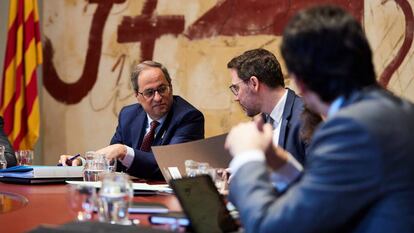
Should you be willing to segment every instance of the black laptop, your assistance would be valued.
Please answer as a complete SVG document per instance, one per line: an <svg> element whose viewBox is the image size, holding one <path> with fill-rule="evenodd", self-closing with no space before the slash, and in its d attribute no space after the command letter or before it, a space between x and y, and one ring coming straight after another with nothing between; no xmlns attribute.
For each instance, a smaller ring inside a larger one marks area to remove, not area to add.
<svg viewBox="0 0 414 233"><path fill-rule="evenodd" d="M170 180L170 186L174 191L186 215L189 219L191 229L196 233L210 233L233 232L237 231L239 227L236 221L232 217L226 207L223 196L220 195L210 176L206 175L191 177L180 179Z"/></svg>

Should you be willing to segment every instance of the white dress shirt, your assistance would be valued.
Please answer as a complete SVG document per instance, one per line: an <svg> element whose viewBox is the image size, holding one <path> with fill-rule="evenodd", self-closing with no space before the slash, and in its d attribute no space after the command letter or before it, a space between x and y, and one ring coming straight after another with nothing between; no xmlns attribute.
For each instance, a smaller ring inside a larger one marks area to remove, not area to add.
<svg viewBox="0 0 414 233"><path fill-rule="evenodd" d="M123 145L126 147L127 153L124 158L125 159L119 160L124 166L128 168L131 166L134 159L135 155L134 149L126 145ZM154 138L156 137L160 129L166 118L167 114L158 120L159 124L155 130L155 133ZM150 129L150 125L153 120L147 113L147 122L145 134L147 134ZM136 140L138 140L137 138Z"/></svg>
<svg viewBox="0 0 414 233"><path fill-rule="evenodd" d="M273 141L274 145L278 145L280 132L281 128L282 119L283 113L287 98L287 94L288 92L286 89L285 92L272 111L269 116L273 119L273 125L272 125L274 130L273 131Z"/></svg>

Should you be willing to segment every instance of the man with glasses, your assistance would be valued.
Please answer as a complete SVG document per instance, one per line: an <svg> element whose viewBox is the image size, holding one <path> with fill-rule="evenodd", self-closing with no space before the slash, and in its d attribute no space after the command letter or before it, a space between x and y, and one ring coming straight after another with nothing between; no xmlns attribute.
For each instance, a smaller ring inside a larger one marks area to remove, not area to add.
<svg viewBox="0 0 414 233"><path fill-rule="evenodd" d="M118 158L117 171L124 171L131 175L141 178L155 180L164 180L151 150L151 145L160 145L175 144L204 138L204 117L202 113L182 98L173 94L170 75L167 70L162 64L152 61L144 61L136 66L132 73L131 78L132 85L135 92L138 103L127 106L122 109L119 115L118 126L109 146L98 150L97 153L104 154L109 158ZM65 164L61 157L62 164Z"/></svg>
<svg viewBox="0 0 414 233"><path fill-rule="evenodd" d="M268 123L272 124L274 131L274 135L273 139L275 143L288 151L302 164L305 159L305 143L300 140L299 132L300 126L300 115L303 109L303 103L300 97L295 94L295 92L285 87L283 75L281 71L280 65L274 54L264 49L255 49L244 52L243 54L232 59L227 65L230 70L232 81L232 85L229 87L235 97L235 101L237 101L250 118L258 114L262 114L263 119Z"/></svg>
<svg viewBox="0 0 414 233"><path fill-rule="evenodd" d="M246 233L279 232L363 232L367 233L414 232L414 142L413 138L414 124L414 105L396 96L379 86L376 79L372 52L366 36L361 25L356 18L342 8L324 5L299 11L290 21L284 30L281 48L282 54L292 78L301 92L306 105L314 111L327 118L315 132L310 144L304 169L295 166L287 160L284 152L278 147L273 155L279 159L279 167L275 172L280 172L297 168L299 172L284 176L286 182L290 183L288 190L283 194L276 193L265 175L267 171L264 154L272 150L272 127L268 124L244 123L232 129L227 137L226 146L234 157L231 163L239 163L231 181L229 199L237 208Z"/></svg>

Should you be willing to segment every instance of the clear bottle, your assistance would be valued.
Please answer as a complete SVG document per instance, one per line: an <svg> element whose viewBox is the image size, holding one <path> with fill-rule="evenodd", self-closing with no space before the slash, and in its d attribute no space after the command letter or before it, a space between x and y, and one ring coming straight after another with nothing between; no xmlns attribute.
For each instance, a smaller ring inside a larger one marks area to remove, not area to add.
<svg viewBox="0 0 414 233"><path fill-rule="evenodd" d="M5 169L7 166L7 161L5 157L5 147L4 145L0 145L0 169Z"/></svg>

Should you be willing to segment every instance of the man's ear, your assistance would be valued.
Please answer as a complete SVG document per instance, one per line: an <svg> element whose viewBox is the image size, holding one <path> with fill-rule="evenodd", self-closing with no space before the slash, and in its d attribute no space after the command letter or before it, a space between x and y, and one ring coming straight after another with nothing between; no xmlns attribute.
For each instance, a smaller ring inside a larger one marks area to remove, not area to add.
<svg viewBox="0 0 414 233"><path fill-rule="evenodd" d="M251 76L250 80L249 84L250 82L249 86L250 84L252 88L257 92L259 89L259 85L260 83L257 77L255 76Z"/></svg>

